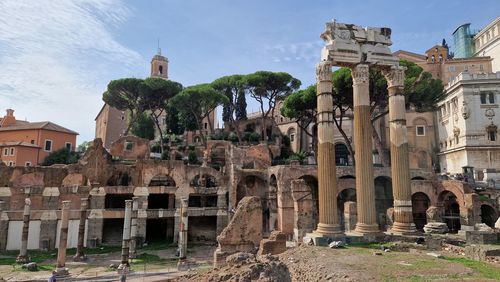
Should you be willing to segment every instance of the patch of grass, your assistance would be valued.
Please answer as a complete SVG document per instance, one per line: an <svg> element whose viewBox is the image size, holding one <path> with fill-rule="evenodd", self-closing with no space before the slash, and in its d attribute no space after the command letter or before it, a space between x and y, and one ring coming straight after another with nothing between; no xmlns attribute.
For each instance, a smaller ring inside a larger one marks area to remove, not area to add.
<svg viewBox="0 0 500 282"><path fill-rule="evenodd" d="M396 244L389 242L388 243L372 242L368 243L364 242L360 242L358 243L354 243L346 244L346 247L355 247L360 248L375 249L380 250L381 248L381 246L383 246L387 248L391 248Z"/></svg>
<svg viewBox="0 0 500 282"><path fill-rule="evenodd" d="M0 258L0 265L11 265L16 263L16 261L15 257L2 257L4 258Z"/></svg>
<svg viewBox="0 0 500 282"><path fill-rule="evenodd" d="M161 250L173 248L177 248L177 244L172 242L164 241L158 241L156 242L152 242L148 244L148 245L141 248L138 248L138 250Z"/></svg>
<svg viewBox="0 0 500 282"><path fill-rule="evenodd" d="M475 273L479 274L484 278L499 280L500 280L500 268L495 267L484 262L477 261L459 257L444 257L445 260L452 262L459 263L463 265L472 269Z"/></svg>

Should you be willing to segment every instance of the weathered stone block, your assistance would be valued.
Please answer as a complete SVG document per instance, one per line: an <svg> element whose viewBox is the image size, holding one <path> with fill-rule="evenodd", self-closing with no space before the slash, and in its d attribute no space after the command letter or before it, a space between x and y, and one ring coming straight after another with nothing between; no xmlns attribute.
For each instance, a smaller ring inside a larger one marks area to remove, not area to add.
<svg viewBox="0 0 500 282"><path fill-rule="evenodd" d="M286 235L283 233L279 231L273 231L268 239L265 239L261 240L259 249L258 254L259 255L269 254L274 255L282 253L286 251Z"/></svg>
<svg viewBox="0 0 500 282"><path fill-rule="evenodd" d="M465 231L466 240L467 244L494 244L498 242L498 233L487 232L479 231L467 231L466 233Z"/></svg>

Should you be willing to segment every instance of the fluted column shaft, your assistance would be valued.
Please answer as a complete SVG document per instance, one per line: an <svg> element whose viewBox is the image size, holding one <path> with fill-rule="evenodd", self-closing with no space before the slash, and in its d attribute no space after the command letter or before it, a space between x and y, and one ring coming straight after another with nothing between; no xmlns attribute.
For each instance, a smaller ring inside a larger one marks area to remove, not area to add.
<svg viewBox="0 0 500 282"><path fill-rule="evenodd" d="M65 266L66 257L67 241L68 235L69 213L70 209L71 201L62 201L61 218L61 227L60 231L58 251L57 260L57 270L63 270L64 272Z"/></svg>
<svg viewBox="0 0 500 282"><path fill-rule="evenodd" d="M31 202L29 198L25 198L25 204L23 214L23 225L21 241L21 247L20 252L16 260L17 263L24 263L29 262L29 259L27 255L28 238L29 232L30 211L31 207Z"/></svg>
<svg viewBox="0 0 500 282"><path fill-rule="evenodd" d="M399 66L394 66L389 70L383 71L387 80L389 96L389 118L390 140L391 162L391 168L394 203L394 223L391 231L397 233L402 233L415 232L415 226L413 220L411 196L411 189L409 163L407 130L406 123L406 115L405 98L403 94L404 84L404 72L406 68Z"/></svg>
<svg viewBox="0 0 500 282"><path fill-rule="evenodd" d="M78 233L78 240L76 253L74 257L75 260L81 260L85 259L85 255L83 249L84 249L85 229L86 222L87 216L88 202L89 202L88 198L81 198L80 203L80 217Z"/></svg>
<svg viewBox="0 0 500 282"><path fill-rule="evenodd" d="M129 267L129 248L130 234L131 222L132 204L132 200L125 200L125 213L123 230L122 245L121 263L119 267L119 269L123 269L125 267Z"/></svg>
<svg viewBox="0 0 500 282"><path fill-rule="evenodd" d="M353 81L354 130L355 160L355 174L357 206L357 222L355 231L363 234L379 232L378 225L376 219L374 180L372 149L372 131L370 107L369 84L369 66L365 64L359 64L351 69Z"/></svg>
<svg viewBox="0 0 500 282"><path fill-rule="evenodd" d="M337 186L335 156L334 143L334 120L332 89L332 66L330 62L324 61L318 64L316 69L317 87L317 121L318 143L318 162L317 166L318 170L319 210L319 222L315 233L326 236L332 236L340 233L340 229L337 210Z"/></svg>

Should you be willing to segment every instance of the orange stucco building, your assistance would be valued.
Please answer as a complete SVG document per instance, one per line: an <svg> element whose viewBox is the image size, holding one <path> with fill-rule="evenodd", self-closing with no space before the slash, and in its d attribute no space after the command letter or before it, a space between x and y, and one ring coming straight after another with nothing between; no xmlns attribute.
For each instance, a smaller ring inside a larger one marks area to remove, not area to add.
<svg viewBox="0 0 500 282"><path fill-rule="evenodd" d="M54 151L65 147L74 151L76 144L76 138L78 133L48 121L40 122L31 122L16 120L14 114L14 110L8 109L6 115L0 119L0 160L10 166L29 166L41 164L48 155Z"/></svg>

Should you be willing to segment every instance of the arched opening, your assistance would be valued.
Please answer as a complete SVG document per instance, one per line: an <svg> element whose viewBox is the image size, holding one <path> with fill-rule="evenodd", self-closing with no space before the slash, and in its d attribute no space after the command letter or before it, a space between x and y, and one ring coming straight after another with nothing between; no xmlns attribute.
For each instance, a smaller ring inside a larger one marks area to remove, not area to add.
<svg viewBox="0 0 500 282"><path fill-rule="evenodd" d="M200 178L200 175L196 175L190 183L190 186L198 188L210 188L217 187L217 182L214 176L207 174L203 174Z"/></svg>
<svg viewBox="0 0 500 282"><path fill-rule="evenodd" d="M495 223L497 219L496 213L494 209L489 205L487 205L483 204L482 206L481 204L481 222L484 223L490 227L493 228L495 227Z"/></svg>
<svg viewBox="0 0 500 282"><path fill-rule="evenodd" d="M348 149L346 145L342 143L339 143L335 144L335 157L336 165L345 166L349 165L349 153Z"/></svg>
<svg viewBox="0 0 500 282"><path fill-rule="evenodd" d="M411 178L411 180L427 180L425 178L420 176L416 176L416 177Z"/></svg>
<svg viewBox="0 0 500 282"><path fill-rule="evenodd" d="M287 133L288 136L291 144L294 144L296 137L296 132L295 128L290 128Z"/></svg>
<svg viewBox="0 0 500 282"><path fill-rule="evenodd" d="M128 174L127 172L120 172L116 174L115 174L109 178L107 182L107 186L127 186L132 184L132 179Z"/></svg>
<svg viewBox="0 0 500 282"><path fill-rule="evenodd" d="M163 74L163 67L161 64L159 67L159 73L160 75Z"/></svg>
<svg viewBox="0 0 500 282"><path fill-rule="evenodd" d="M388 177L380 176L375 178L374 182L375 190L375 202L377 217L377 221L381 230L385 230L387 223L387 209L393 207L393 201L392 180Z"/></svg>
<svg viewBox="0 0 500 282"><path fill-rule="evenodd" d="M343 175L345 176L340 176L339 179L355 179L355 177L351 175Z"/></svg>
<svg viewBox="0 0 500 282"><path fill-rule="evenodd" d="M148 186L150 187L153 186L160 186L175 187L176 185L176 183L173 178L167 175L163 174L161 175L157 175L152 178Z"/></svg>
<svg viewBox="0 0 500 282"><path fill-rule="evenodd" d="M443 218L448 227L450 233L456 233L460 230L461 226L460 219L460 207L457 201L457 197L453 192L449 191L443 191L439 197L439 203L443 206L444 210L444 214Z"/></svg>
<svg viewBox="0 0 500 282"><path fill-rule="evenodd" d="M424 193L420 192L418 192L412 195L412 203L413 217L415 225L417 230L423 230L423 228L427 223L427 216L426 212L429 207L430 200L428 196Z"/></svg>
<svg viewBox="0 0 500 282"><path fill-rule="evenodd" d="M344 204L347 202L356 202L356 192L355 188L348 188L343 190L338 194L337 199L337 207L339 215L340 222L341 228L344 228L346 219L344 215Z"/></svg>
<svg viewBox="0 0 500 282"><path fill-rule="evenodd" d="M313 226L316 227L319 221L319 202L318 187L318 183L317 179L313 176L309 175L306 175L299 178L303 179L306 183L310 189L312 198L312 212Z"/></svg>

